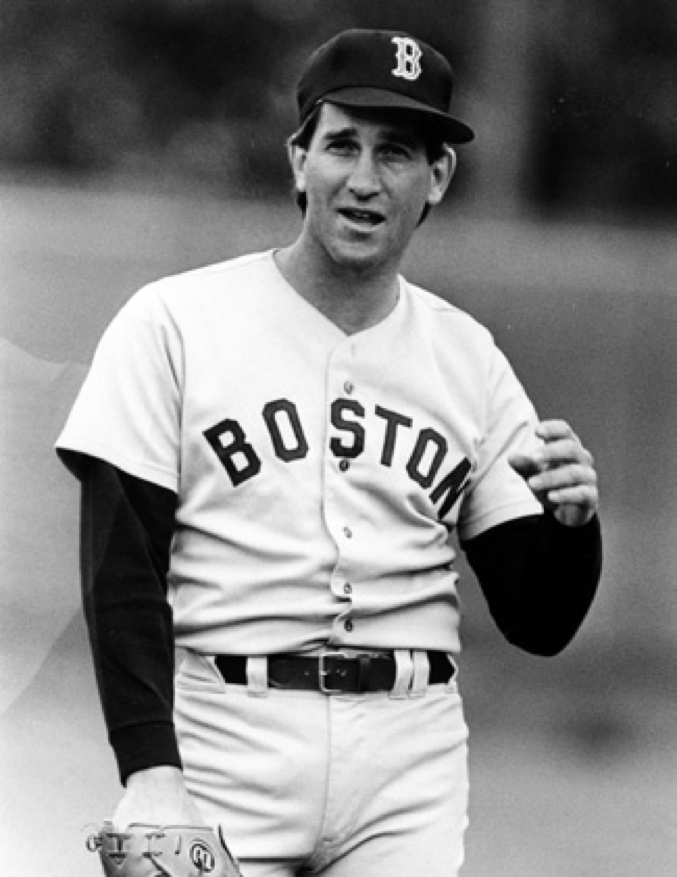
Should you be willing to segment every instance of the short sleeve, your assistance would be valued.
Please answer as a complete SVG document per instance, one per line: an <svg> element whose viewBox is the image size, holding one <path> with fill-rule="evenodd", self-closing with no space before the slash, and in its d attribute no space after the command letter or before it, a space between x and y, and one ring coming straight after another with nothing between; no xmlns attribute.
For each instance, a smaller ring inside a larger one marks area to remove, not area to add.
<svg viewBox="0 0 677 877"><path fill-rule="evenodd" d="M494 347L488 380L483 437L478 450L478 459L467 486L460 511L458 529L461 540L465 541L496 525L516 518L542 513L543 509L520 475L515 472L507 461L514 453L532 451L540 442L535 432L538 420L534 407L503 353Z"/></svg>
<svg viewBox="0 0 677 877"><path fill-rule="evenodd" d="M156 286L152 285L141 290L125 305L108 327L97 348L91 367L56 445L57 452L70 451L90 455L106 461L130 474L177 492L180 473L180 429L183 362L180 334Z"/></svg>

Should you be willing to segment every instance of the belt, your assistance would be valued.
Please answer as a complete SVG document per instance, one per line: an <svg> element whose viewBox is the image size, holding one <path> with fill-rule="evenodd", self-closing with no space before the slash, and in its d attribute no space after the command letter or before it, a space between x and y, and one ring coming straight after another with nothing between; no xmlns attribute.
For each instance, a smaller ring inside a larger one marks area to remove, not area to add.
<svg viewBox="0 0 677 877"><path fill-rule="evenodd" d="M391 690L395 684L397 669L394 655L386 653L369 653L348 656L340 652L328 651L318 656L301 656L290 654L276 654L268 657L268 684L272 688L319 691L326 694L359 693ZM247 656L219 655L214 660L226 683L247 684ZM444 652L427 651L430 668L428 684L446 683L455 676L455 667Z"/></svg>

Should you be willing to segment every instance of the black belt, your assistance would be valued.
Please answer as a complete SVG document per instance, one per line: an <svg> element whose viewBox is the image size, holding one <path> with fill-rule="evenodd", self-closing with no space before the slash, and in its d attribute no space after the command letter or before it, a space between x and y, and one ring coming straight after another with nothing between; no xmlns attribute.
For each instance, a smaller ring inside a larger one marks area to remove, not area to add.
<svg viewBox="0 0 677 877"><path fill-rule="evenodd" d="M273 688L320 691L326 694L373 692L391 690L395 684L397 668L394 654L370 653L348 656L341 653L328 651L319 656L307 657L289 654L277 654L268 657L268 685ZM219 655L215 659L216 665L226 682L233 684L247 684L247 656ZM430 668L428 684L446 683L455 676L455 667L444 652L433 651L427 652Z"/></svg>

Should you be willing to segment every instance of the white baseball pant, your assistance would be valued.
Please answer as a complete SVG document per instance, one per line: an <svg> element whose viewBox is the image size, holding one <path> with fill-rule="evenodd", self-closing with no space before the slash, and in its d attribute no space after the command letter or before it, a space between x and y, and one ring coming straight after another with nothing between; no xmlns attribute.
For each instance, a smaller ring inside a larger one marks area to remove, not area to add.
<svg viewBox="0 0 677 877"><path fill-rule="evenodd" d="M267 688L266 658L249 658L248 685L226 684L211 658L188 652L177 674L175 719L187 783L209 825L221 826L228 845L240 861L244 877L291 877L320 874L330 877L397 877L410 874L428 877L454 877L462 865L468 801L467 729L456 681L428 686L426 653L398 651L398 674L393 692L338 695Z"/></svg>

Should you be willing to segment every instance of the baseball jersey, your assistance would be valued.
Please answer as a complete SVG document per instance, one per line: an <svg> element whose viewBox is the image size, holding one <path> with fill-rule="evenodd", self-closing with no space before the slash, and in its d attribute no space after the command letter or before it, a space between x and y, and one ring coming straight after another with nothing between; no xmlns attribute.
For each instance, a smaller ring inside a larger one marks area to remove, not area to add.
<svg viewBox="0 0 677 877"><path fill-rule="evenodd" d="M459 610L452 531L465 540L507 520L540 513L543 509L508 463L510 454L533 447L536 413L517 378L487 330L461 310L400 277L397 305L378 325L348 336L286 283L270 250L151 283L131 298L105 332L57 447L98 457L131 474L176 492L178 503L168 582L177 645L204 653L259 654L306 651L326 645L458 651Z"/></svg>

